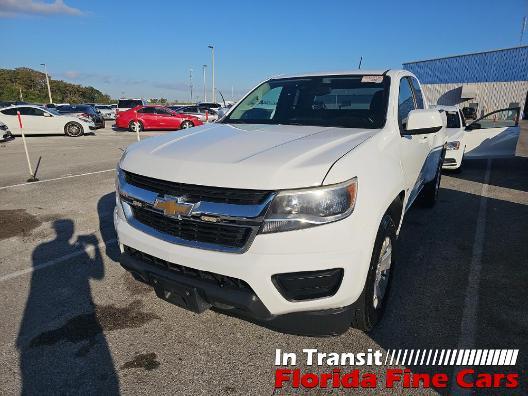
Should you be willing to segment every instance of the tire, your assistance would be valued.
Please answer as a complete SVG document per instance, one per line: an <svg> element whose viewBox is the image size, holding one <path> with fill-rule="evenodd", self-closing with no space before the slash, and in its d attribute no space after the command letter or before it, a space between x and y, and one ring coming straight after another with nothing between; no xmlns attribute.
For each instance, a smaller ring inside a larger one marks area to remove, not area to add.
<svg viewBox="0 0 528 396"><path fill-rule="evenodd" d="M130 132L136 132L135 127L136 129L135 123L134 121L130 121L128 128ZM144 129L144 127L141 121L138 121L139 127L139 132L142 132Z"/></svg>
<svg viewBox="0 0 528 396"><path fill-rule="evenodd" d="M84 130L81 124L80 124L76 122L69 122L65 125L64 129L65 135L69 136L70 137L78 137L83 135L84 134Z"/></svg>
<svg viewBox="0 0 528 396"><path fill-rule="evenodd" d="M182 129L186 129L194 127L194 125L191 121L187 120L186 120L182 122L180 128Z"/></svg>
<svg viewBox="0 0 528 396"><path fill-rule="evenodd" d="M353 313L351 326L365 332L371 331L381 319L385 309L390 289L391 281L395 263L396 227L394 221L387 212L383 217L377 233L366 281L362 293L358 299L353 305Z"/></svg>
<svg viewBox="0 0 528 396"><path fill-rule="evenodd" d="M441 178L442 172L442 167L443 159L445 154L443 152L437 168L436 174L434 178L423 186L422 190L420 193L419 202L420 206L427 208L432 208L436 203L438 198L438 194L440 187Z"/></svg>

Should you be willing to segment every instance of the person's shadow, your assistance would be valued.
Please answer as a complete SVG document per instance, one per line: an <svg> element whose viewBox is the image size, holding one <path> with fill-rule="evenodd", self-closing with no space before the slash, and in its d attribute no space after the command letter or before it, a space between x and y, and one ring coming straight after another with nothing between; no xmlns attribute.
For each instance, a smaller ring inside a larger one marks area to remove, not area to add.
<svg viewBox="0 0 528 396"><path fill-rule="evenodd" d="M29 293L16 344L20 354L20 369L22 380L22 394L62 394L66 393L89 394L119 394L119 383L109 348L96 314L96 308L91 295L90 279L102 279L104 275L104 268L97 237L93 235L83 235L78 237L74 243L69 243L74 235L74 224L71 219L56 220L52 225L57 235L54 240L40 244L32 253L33 270ZM62 256L74 252L83 252L62 263L38 269L38 266L49 260L50 251Z"/></svg>

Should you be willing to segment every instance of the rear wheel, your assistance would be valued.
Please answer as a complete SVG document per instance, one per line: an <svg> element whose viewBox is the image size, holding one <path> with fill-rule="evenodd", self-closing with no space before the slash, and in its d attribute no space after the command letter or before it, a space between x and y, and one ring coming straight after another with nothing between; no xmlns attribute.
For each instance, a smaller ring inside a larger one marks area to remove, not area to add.
<svg viewBox="0 0 528 396"><path fill-rule="evenodd" d="M390 215L386 213L383 217L376 237L367 278L361 295L353 305L353 315L351 325L353 327L368 332L379 322L383 314L389 292L391 281L391 273L394 267L394 249L396 241L396 227L394 221Z"/></svg>
<svg viewBox="0 0 528 396"><path fill-rule="evenodd" d="M129 131L133 132L137 132L136 129L139 128L139 132L143 131L144 127L140 120L137 123L133 121L130 121L129 126Z"/></svg>
<svg viewBox="0 0 528 396"><path fill-rule="evenodd" d="M181 129L187 129L195 126L194 125L191 121L186 120L184 121L183 121L181 125Z"/></svg>
<svg viewBox="0 0 528 396"><path fill-rule="evenodd" d="M76 137L80 136L84 134L84 130L81 124L80 124L76 122L70 122L65 125L65 126L64 130L66 135L72 137Z"/></svg>

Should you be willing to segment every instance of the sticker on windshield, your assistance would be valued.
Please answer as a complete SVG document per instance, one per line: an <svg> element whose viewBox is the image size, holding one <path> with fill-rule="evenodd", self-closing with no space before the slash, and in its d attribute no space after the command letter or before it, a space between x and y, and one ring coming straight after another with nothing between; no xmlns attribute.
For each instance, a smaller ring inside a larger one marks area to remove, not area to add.
<svg viewBox="0 0 528 396"><path fill-rule="evenodd" d="M367 76L363 76L361 82L364 83L382 83L383 79L383 76L375 75L365 75Z"/></svg>

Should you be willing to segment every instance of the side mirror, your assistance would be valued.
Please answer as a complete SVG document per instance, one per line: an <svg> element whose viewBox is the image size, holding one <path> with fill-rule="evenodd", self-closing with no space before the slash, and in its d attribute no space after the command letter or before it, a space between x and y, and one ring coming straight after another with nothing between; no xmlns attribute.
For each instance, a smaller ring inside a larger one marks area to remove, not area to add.
<svg viewBox="0 0 528 396"><path fill-rule="evenodd" d="M439 111L430 109L417 109L413 110L409 113L405 131L402 133L405 135L413 135L428 134L437 132L441 130L444 125L442 118Z"/></svg>
<svg viewBox="0 0 528 396"><path fill-rule="evenodd" d="M43 114L44 117L51 117L53 116L49 113L45 112Z"/></svg>

